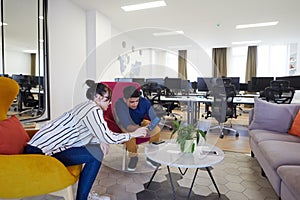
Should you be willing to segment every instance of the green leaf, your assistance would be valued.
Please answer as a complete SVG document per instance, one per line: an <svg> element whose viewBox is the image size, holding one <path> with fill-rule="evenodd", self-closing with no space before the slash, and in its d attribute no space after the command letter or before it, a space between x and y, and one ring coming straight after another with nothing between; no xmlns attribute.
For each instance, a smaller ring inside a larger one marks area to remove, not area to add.
<svg viewBox="0 0 300 200"><path fill-rule="evenodd" d="M195 144L193 142L191 152L193 153L195 149Z"/></svg>

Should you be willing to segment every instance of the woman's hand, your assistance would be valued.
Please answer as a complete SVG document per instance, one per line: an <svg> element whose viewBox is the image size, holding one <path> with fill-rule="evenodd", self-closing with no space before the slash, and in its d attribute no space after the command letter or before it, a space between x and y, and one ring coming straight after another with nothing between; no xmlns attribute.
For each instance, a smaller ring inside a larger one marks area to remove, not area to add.
<svg viewBox="0 0 300 200"><path fill-rule="evenodd" d="M149 131L147 127L141 127L135 130L135 131L131 133L131 137L145 137Z"/></svg>
<svg viewBox="0 0 300 200"><path fill-rule="evenodd" d="M104 156L108 154L110 146L108 146L110 145L103 142L100 142L100 147L104 155Z"/></svg>

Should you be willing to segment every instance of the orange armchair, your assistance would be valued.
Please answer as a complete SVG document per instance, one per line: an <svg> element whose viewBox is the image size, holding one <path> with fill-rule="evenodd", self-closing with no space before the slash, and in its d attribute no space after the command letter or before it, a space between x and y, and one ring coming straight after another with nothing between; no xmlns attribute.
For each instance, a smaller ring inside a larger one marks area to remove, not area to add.
<svg viewBox="0 0 300 200"><path fill-rule="evenodd" d="M36 154L21 154L5 155L0 153L0 198L18 198L41 195L51 193L55 195L63 196L66 199L73 199L72 185L78 180L81 169L81 165L66 167L59 161L53 157ZM17 95L19 90L19 85L14 80L4 77L0 77L0 134L8 128L8 132L11 127L7 127L1 126L1 123L7 119L7 112L12 102Z"/></svg>

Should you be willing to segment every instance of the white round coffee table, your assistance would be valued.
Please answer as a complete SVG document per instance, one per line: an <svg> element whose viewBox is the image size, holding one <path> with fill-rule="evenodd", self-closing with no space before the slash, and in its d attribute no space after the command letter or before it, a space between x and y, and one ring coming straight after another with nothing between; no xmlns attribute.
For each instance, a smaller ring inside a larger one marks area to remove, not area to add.
<svg viewBox="0 0 300 200"><path fill-rule="evenodd" d="M207 143L203 142L202 141L201 145L196 146L194 153L182 153L178 144L173 140L168 140L163 143L158 145L152 144L146 145L145 150L145 155L150 159L156 162L167 166L173 193L175 200L176 196L169 167L177 167L182 175L186 175L185 174L190 167L196 169L191 186L189 191L188 198L189 199L197 174L199 169L204 168L206 169L218 193L220 198L220 193L215 181L210 171L210 167L219 163L224 159L224 152L217 147ZM146 188L148 188L152 181L159 167L157 167L152 176ZM180 168L185 168L184 173Z"/></svg>

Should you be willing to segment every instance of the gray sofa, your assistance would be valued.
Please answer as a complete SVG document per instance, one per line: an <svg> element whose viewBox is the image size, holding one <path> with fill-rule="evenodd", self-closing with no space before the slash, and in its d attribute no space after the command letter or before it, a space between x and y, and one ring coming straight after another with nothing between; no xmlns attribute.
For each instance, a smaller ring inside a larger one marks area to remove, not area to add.
<svg viewBox="0 0 300 200"><path fill-rule="evenodd" d="M283 200L295 200L300 198L300 137L288 134L288 130L289 130L297 113L300 108L300 104L276 104L263 101L259 99L255 99L254 109L250 111L249 120L249 126L250 146L252 155L256 157L265 175L268 179L278 196Z"/></svg>

